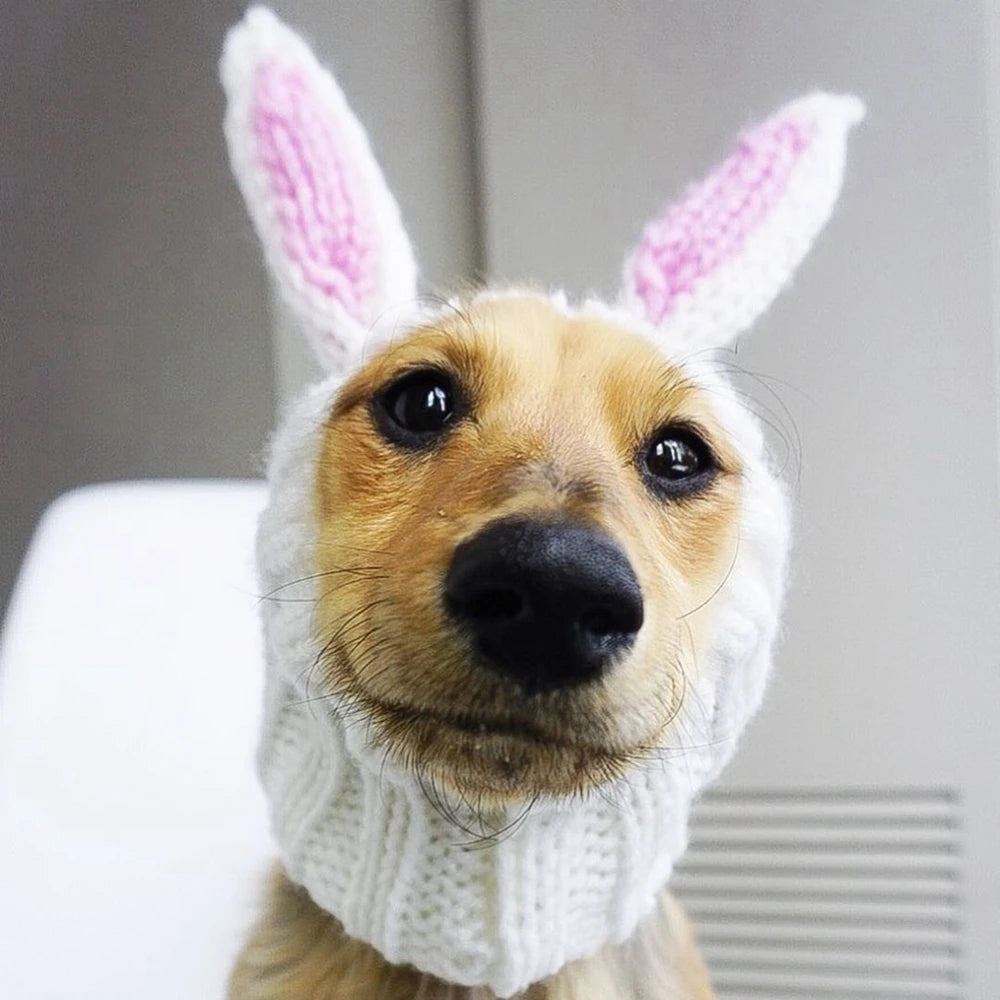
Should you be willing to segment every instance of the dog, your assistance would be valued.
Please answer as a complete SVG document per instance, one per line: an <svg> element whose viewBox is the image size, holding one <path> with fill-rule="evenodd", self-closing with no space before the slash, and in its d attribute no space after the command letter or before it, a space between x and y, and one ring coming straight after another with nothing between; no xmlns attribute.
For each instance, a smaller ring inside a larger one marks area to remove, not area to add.
<svg viewBox="0 0 1000 1000"><path fill-rule="evenodd" d="M690 802L730 758L736 738L761 701L782 601L789 508L751 409L727 381L716 351L753 323L779 292L830 215L841 185L846 134L863 112L856 98L809 94L744 134L731 157L648 225L626 264L623 298L612 306L523 288L473 291L443 302L418 298L412 249L365 136L337 86L301 40L265 9L255 7L228 37L222 63L229 154L274 279L329 374L286 415L270 449L270 500L257 536L268 669L259 766L282 859L270 878L264 914L253 928L230 979L231 1000L434 998L564 1000L710 999L710 981L683 910L665 889L673 862L683 853Z"/></svg>

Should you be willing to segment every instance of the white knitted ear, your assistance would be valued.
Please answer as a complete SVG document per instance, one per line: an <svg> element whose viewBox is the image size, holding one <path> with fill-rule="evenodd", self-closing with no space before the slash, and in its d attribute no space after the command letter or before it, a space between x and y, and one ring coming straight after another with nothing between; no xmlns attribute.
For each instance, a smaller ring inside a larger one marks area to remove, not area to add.
<svg viewBox="0 0 1000 1000"><path fill-rule="evenodd" d="M864 106L856 97L816 93L793 101L764 123L743 132L730 156L644 228L638 245L626 261L624 277L625 304L662 331L671 346L692 349L722 346L752 325L787 283L830 215L841 188L847 132L864 114Z"/></svg>
<svg viewBox="0 0 1000 1000"><path fill-rule="evenodd" d="M264 7L255 7L228 33L219 71L228 100L225 129L232 166L263 246L273 278L302 325L322 364L333 372L355 363L370 325L385 311L414 299L416 292L416 266L398 209L373 156L365 134L331 75L320 66L308 46Z"/></svg>

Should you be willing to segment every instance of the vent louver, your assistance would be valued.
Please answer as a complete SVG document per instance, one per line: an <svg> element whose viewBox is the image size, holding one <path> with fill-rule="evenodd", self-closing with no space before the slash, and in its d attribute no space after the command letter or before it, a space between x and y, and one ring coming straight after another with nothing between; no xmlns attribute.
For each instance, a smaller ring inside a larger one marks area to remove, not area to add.
<svg viewBox="0 0 1000 1000"><path fill-rule="evenodd" d="M706 794L696 809L689 850L672 881L672 889L691 914L720 1000L962 1000L961 967L960 823L958 795L949 789L728 789Z"/></svg>

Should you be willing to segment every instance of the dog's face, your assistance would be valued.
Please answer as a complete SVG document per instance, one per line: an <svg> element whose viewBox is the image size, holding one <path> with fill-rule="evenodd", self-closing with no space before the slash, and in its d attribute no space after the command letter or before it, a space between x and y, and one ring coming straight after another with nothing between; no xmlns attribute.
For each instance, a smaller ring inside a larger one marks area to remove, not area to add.
<svg viewBox="0 0 1000 1000"><path fill-rule="evenodd" d="M699 736L672 733L699 654L712 599L733 560L740 506L741 462L701 389L647 340L606 319L564 315L543 298L526 295L472 300L379 354L345 384L324 427L316 486L320 596L317 618L324 654L315 684L350 696L374 720L377 736L393 755L467 798L495 802L578 793L622 773L636 758Z"/></svg>
<svg viewBox="0 0 1000 1000"><path fill-rule="evenodd" d="M818 94L802 98L743 135L731 156L648 225L625 266L620 309L571 311L539 295L478 296L427 319L417 303L416 267L395 201L340 90L302 42L266 10L254 7L228 37L221 71L229 100L226 123L231 159L278 287L334 381L309 469L315 548L317 599L314 638L324 650L307 682L355 706L393 756L477 804L581 792L623 773L637 758L704 740L722 724L730 743L759 700L780 602L785 535L783 501L766 467L755 422L721 379L702 381L677 359L704 358L748 328L782 289L830 214L840 188L846 133L863 112L857 99ZM717 597L729 576L742 582L713 655L709 705L692 696L719 611ZM373 356L368 348L386 331L403 333Z"/></svg>

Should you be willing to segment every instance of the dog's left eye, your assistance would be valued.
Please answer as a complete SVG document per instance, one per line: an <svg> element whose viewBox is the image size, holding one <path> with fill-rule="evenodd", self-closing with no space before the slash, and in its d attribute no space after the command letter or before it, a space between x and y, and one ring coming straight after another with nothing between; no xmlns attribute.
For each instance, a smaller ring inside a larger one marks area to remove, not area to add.
<svg viewBox="0 0 1000 1000"><path fill-rule="evenodd" d="M410 372L392 383L375 398L374 409L379 428L390 441L404 447L425 447L442 434L454 419L457 411L457 391L450 377L444 373L436 370L427 369Z"/></svg>
<svg viewBox="0 0 1000 1000"><path fill-rule="evenodd" d="M647 480L658 493L669 496L683 496L697 491L708 483L717 468L709 447L698 434L686 427L668 426L657 433L646 446L641 462Z"/></svg>

